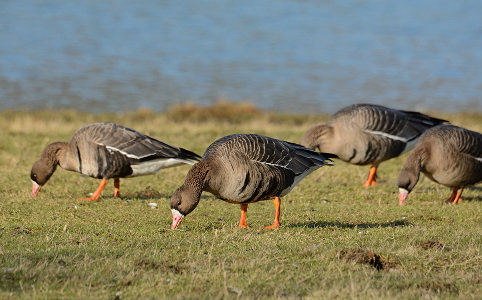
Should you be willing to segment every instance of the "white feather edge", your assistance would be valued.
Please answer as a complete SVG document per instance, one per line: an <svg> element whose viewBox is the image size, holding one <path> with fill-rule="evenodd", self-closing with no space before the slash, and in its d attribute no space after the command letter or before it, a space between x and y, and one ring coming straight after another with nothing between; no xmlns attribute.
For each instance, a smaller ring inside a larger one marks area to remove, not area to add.
<svg viewBox="0 0 482 300"><path fill-rule="evenodd" d="M118 152L130 158L139 159L141 159L149 156L154 154L154 153L143 156L135 156L137 155L127 153L121 150L114 147L105 145L103 144L97 143L98 145L105 146L109 151L113 151ZM188 160L176 158L164 158L168 160L171 159L173 159L183 163L187 163L188 164L193 165L197 162L195 162ZM156 159L159 160L163 160L161 159Z"/></svg>
<svg viewBox="0 0 482 300"><path fill-rule="evenodd" d="M401 154L403 154L409 151L414 148L419 138L416 138L412 140L398 136L389 134L384 132L368 130L363 130L366 132L372 134L381 136L386 137L390 139L404 142L406 145L404 149Z"/></svg>
<svg viewBox="0 0 482 300"><path fill-rule="evenodd" d="M389 134L384 132L368 130L363 130L368 133L382 136L395 140L401 141L407 143L409 139L398 136Z"/></svg>
<svg viewBox="0 0 482 300"><path fill-rule="evenodd" d="M275 166L280 167L287 169L290 169L287 166L283 165L276 164L265 162L255 160L251 159L251 161L252 161L263 164ZM318 168L324 165L335 165L335 164L327 159L326 158L323 162L323 164L317 165L314 166ZM305 156L307 158L316 159L314 158L313 158ZM320 158L319 160L321 160Z"/></svg>
<svg viewBox="0 0 482 300"><path fill-rule="evenodd" d="M105 145L100 143L96 143L101 146L105 146L109 151L113 151L118 152L130 158L139 159L143 159L141 158L147 157L153 154L155 153L153 153L143 156L139 156L125 152L121 150L111 146Z"/></svg>
<svg viewBox="0 0 482 300"><path fill-rule="evenodd" d="M289 169L286 166L282 165L276 164L265 162L254 160L250 160L252 161L263 164L274 166L281 167L287 169Z"/></svg>

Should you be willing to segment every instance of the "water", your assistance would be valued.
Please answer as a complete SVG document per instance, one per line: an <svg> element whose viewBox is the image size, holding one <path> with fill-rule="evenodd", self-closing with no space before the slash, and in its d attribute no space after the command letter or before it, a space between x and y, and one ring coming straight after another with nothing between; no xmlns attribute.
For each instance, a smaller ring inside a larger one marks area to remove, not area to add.
<svg viewBox="0 0 482 300"><path fill-rule="evenodd" d="M452 1L427 0L391 1L379 0L311 1L267 0L247 1L185 0L181 1L113 0L98 1L94 0L2 0L0 6L0 108L34 109L67 107L90 111L126 111L142 107L160 111L175 103L188 101L206 105L221 97L236 101L251 101L261 108L298 112L333 112L349 104L360 102L378 103L404 109L430 109L446 111L482 110L482 0Z"/></svg>

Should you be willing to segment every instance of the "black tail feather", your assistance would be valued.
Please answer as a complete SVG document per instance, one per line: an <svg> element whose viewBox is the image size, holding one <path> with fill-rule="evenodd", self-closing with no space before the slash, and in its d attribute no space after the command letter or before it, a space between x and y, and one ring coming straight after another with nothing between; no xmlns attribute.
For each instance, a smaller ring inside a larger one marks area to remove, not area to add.
<svg viewBox="0 0 482 300"><path fill-rule="evenodd" d="M288 142L287 143L298 148L298 150L300 150L312 153L320 154L324 156L328 161L333 161L329 158L338 158L338 156L334 154L330 153L328 153L318 152L312 149L307 148L304 146L296 143Z"/></svg>
<svg viewBox="0 0 482 300"><path fill-rule="evenodd" d="M319 152L324 156L329 160L331 159L329 158L340 158L336 155L331 153L327 153Z"/></svg>
<svg viewBox="0 0 482 300"><path fill-rule="evenodd" d="M444 123L449 123L449 121L442 119L436 118L419 112L411 111L404 111L402 110L403 113L405 113L410 116L410 119L417 122L422 123L433 126L440 125Z"/></svg>
<svg viewBox="0 0 482 300"><path fill-rule="evenodd" d="M195 161L199 161L201 160L201 156L191 151L187 150L183 148L178 148L180 149L179 158L186 159L194 160Z"/></svg>

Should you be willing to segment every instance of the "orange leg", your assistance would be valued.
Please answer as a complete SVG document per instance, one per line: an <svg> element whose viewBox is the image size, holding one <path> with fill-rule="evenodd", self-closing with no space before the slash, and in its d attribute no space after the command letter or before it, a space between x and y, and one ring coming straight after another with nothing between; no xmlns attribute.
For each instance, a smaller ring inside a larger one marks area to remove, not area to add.
<svg viewBox="0 0 482 300"><path fill-rule="evenodd" d="M463 190L463 188L460 188L457 192L457 194L454 200L453 204L456 204L461 202L464 200L461 197Z"/></svg>
<svg viewBox="0 0 482 300"><path fill-rule="evenodd" d="M446 203L453 202L456 196L457 192L457 188L455 188L457 187L453 188L451 196L444 202Z"/></svg>
<svg viewBox="0 0 482 300"><path fill-rule="evenodd" d="M241 228L249 228L249 226L247 224L246 218L247 214L247 210L248 204L240 204L241 208L241 216L239 226Z"/></svg>
<svg viewBox="0 0 482 300"><path fill-rule="evenodd" d="M108 181L103 179L102 179L98 188L97 189L90 198L79 199L79 200L92 201L96 201L99 197L101 193L107 184Z"/></svg>
<svg viewBox="0 0 482 300"><path fill-rule="evenodd" d="M364 184L363 187L365 187L374 186L376 183L376 176L377 166L371 166L370 169L369 175L367 180Z"/></svg>
<svg viewBox="0 0 482 300"><path fill-rule="evenodd" d="M444 202L449 203L456 204L462 202L463 199L461 197L463 190L463 188L459 188L455 187L454 189L453 187L452 195Z"/></svg>
<svg viewBox="0 0 482 300"><path fill-rule="evenodd" d="M280 225L280 212L281 200L279 197L275 197L273 201L273 204L274 202L276 212L274 221L273 225L264 228L267 229L275 229L279 227Z"/></svg>
<svg viewBox="0 0 482 300"><path fill-rule="evenodd" d="M120 198L120 182L119 178L115 178L114 181L114 198Z"/></svg>

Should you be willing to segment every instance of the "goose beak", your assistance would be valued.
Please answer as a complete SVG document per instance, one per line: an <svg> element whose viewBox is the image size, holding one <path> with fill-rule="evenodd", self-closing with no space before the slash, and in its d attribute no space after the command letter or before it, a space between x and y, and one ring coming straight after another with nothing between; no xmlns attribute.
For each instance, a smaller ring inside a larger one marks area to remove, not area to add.
<svg viewBox="0 0 482 300"><path fill-rule="evenodd" d="M408 191L406 189L400 188L399 189L399 204L401 207L404 203L408 195Z"/></svg>
<svg viewBox="0 0 482 300"><path fill-rule="evenodd" d="M180 212L175 209L172 209L173 223L172 221L171 229L175 229L180 223L184 217Z"/></svg>
<svg viewBox="0 0 482 300"><path fill-rule="evenodd" d="M37 182L32 181L32 190L31 197L35 197L37 195L41 188L41 186L36 183Z"/></svg>

